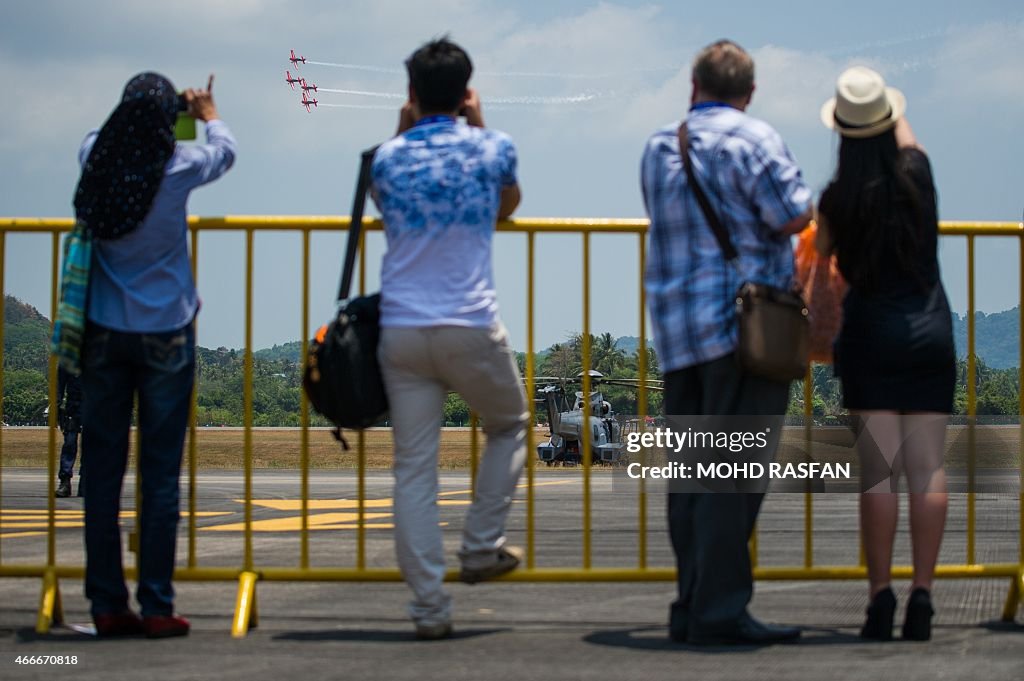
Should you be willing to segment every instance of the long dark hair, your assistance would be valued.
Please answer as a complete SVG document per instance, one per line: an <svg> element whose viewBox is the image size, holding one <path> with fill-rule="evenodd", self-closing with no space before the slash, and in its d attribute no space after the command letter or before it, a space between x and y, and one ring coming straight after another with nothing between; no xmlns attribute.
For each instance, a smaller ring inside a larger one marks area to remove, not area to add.
<svg viewBox="0 0 1024 681"><path fill-rule="evenodd" d="M922 188L911 174L907 155L898 148L893 129L868 139L843 137L840 144L836 174L822 195L820 209L827 219L840 270L852 285L869 291L877 288L884 274L893 270L922 286L926 285L922 277L920 249L924 246L928 223L926 203L930 198L922 195Z"/></svg>

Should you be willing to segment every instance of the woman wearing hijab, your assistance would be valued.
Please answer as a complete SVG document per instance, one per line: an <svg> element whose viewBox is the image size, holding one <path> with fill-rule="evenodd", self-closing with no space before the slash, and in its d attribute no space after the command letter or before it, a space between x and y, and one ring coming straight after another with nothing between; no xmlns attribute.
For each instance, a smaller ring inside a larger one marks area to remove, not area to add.
<svg viewBox="0 0 1024 681"><path fill-rule="evenodd" d="M837 93L822 109L822 121L841 135L836 173L820 199L818 249L824 254L836 254L839 268L851 287L843 303L843 324L835 345L836 372L842 382L844 405L857 420L857 446L862 476L861 531L867 561L870 603L861 637L879 640L891 640L896 599L890 586L893 543L898 519L898 478L904 472L908 482L914 577L902 632L904 640L929 640L933 611L930 594L946 517L947 499L943 459L945 432L954 397L955 363L950 307L940 277L937 256L938 221L936 191L928 159L904 117L905 98L897 89L887 88L881 76L870 69L855 66L838 78Z"/></svg>
<svg viewBox="0 0 1024 681"><path fill-rule="evenodd" d="M200 306L188 255L186 213L189 192L222 176L234 163L236 143L227 126L220 120L209 90L188 90L180 97L169 80L155 73L142 73L129 80L121 101L100 130L87 134L79 155L83 170L74 201L76 216L94 242L89 282L86 327L82 356L83 418L82 453L96 464L85 496L86 592L98 636L142 634L152 637L187 635L190 622L174 613L172 580L179 509L178 481L195 366L194 319ZM139 462L141 493L137 599L141 608L141 618L131 610L123 572L119 522L120 496L128 457L133 403L138 398ZM179 110L206 122L206 145L176 145L173 129Z"/></svg>

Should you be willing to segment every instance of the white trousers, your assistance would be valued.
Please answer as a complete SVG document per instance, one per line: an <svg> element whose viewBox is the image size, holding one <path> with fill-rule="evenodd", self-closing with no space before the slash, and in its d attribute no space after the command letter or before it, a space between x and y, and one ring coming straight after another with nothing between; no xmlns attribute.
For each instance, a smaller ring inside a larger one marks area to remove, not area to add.
<svg viewBox="0 0 1024 681"><path fill-rule="evenodd" d="M451 621L451 599L443 587L445 560L437 501L438 487L438 454L443 408L449 389L458 392L482 419L487 442L477 473L474 497L465 520L460 557L465 567L482 567L496 560L498 550L505 542L505 522L525 459L525 428L529 415L517 365L503 325L499 323L490 328L438 327L414 328L383 328L378 353L389 402L394 442L394 500L396 552L400 570L415 595L408 612L416 623L429 624Z"/></svg>

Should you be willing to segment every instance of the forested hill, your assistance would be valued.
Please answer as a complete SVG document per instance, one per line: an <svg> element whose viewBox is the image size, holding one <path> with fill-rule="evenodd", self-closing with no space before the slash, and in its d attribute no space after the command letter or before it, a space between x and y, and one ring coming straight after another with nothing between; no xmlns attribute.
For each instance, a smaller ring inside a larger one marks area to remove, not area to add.
<svg viewBox="0 0 1024 681"><path fill-rule="evenodd" d="M979 311L975 316L975 333L977 353L990 368L1003 369L1019 366L1020 306L998 313L987 314ZM967 348L967 316L954 315L954 335L958 357L962 358L966 356Z"/></svg>
<svg viewBox="0 0 1024 681"><path fill-rule="evenodd" d="M51 322L33 307L22 302L8 294L5 298L4 315L4 352L3 367L5 371L31 369L45 372L49 350L50 330Z"/></svg>
<svg viewBox="0 0 1024 681"><path fill-rule="evenodd" d="M3 412L5 423L24 425L45 425L46 419L43 412L47 404L47 380L50 322L34 308L6 295L4 314L4 379ZM243 410L243 370L244 352L225 348L211 349L199 347L197 351L198 395L197 421L201 425L241 425ZM299 426L300 374L298 364L299 344L295 342L292 360L275 348L255 354L253 378L253 408L255 426ZM325 421L313 414L313 425L326 425Z"/></svg>
<svg viewBox="0 0 1024 681"><path fill-rule="evenodd" d="M1019 366L1019 324L1020 318L1019 307L1001 312L988 314L981 312L976 313L976 337L977 353L990 368L1003 369ZM257 359L300 361L301 343L297 341L259 350L254 353ZM954 314L954 335L958 358L966 357L967 341L967 317ZM634 336L623 336L616 339L614 346L628 355L633 355L639 345L639 338ZM545 357L550 351L550 347L537 352L539 360ZM653 347L653 340L649 335L647 341L649 346Z"/></svg>
<svg viewBox="0 0 1024 681"><path fill-rule="evenodd" d="M294 341L280 345L275 345L270 348L261 349L254 352L254 358L273 361L278 360L285 360L295 362L299 362L301 355L302 342L298 341Z"/></svg>
<svg viewBox="0 0 1024 681"><path fill-rule="evenodd" d="M3 373L4 377L3 414L4 421L8 423L42 423L45 419L43 414L47 401L47 386L46 375L49 351L50 322L34 308L10 296L6 296L4 310Z"/></svg>
<svg viewBox="0 0 1024 681"><path fill-rule="evenodd" d="M299 361L301 349L301 343L296 341L258 350L253 354L256 358L268 360L287 360L295 362ZM634 354L639 344L639 337L623 336L615 339L615 347L628 355ZM537 352L538 358L544 358L551 350L551 346ZM648 337L647 342L649 347L653 347L652 339Z"/></svg>

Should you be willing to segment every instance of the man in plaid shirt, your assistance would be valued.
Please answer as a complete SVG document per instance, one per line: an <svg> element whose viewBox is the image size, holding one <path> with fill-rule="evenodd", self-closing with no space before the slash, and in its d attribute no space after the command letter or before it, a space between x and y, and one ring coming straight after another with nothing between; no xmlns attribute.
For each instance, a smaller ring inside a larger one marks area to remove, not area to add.
<svg viewBox="0 0 1024 681"><path fill-rule="evenodd" d="M754 65L749 55L732 41L719 41L702 50L694 62L692 105L686 120L661 128L648 140L641 167L643 195L650 222L650 255L644 275L658 358L664 371L666 415L783 415L787 405L789 384L751 375L739 369L734 356L737 340L734 297L742 282L752 281L784 288L791 284L794 264L790 236L802 230L810 221L812 197L789 150L773 127L746 114L754 88ZM670 611L670 637L693 644L765 643L798 638L800 629L767 625L752 618L746 609L753 593L751 565L747 545L763 496L752 493L669 494L669 525L678 568L679 594ZM695 174L740 254L734 263L728 263L688 183L679 148L688 146Z"/></svg>

